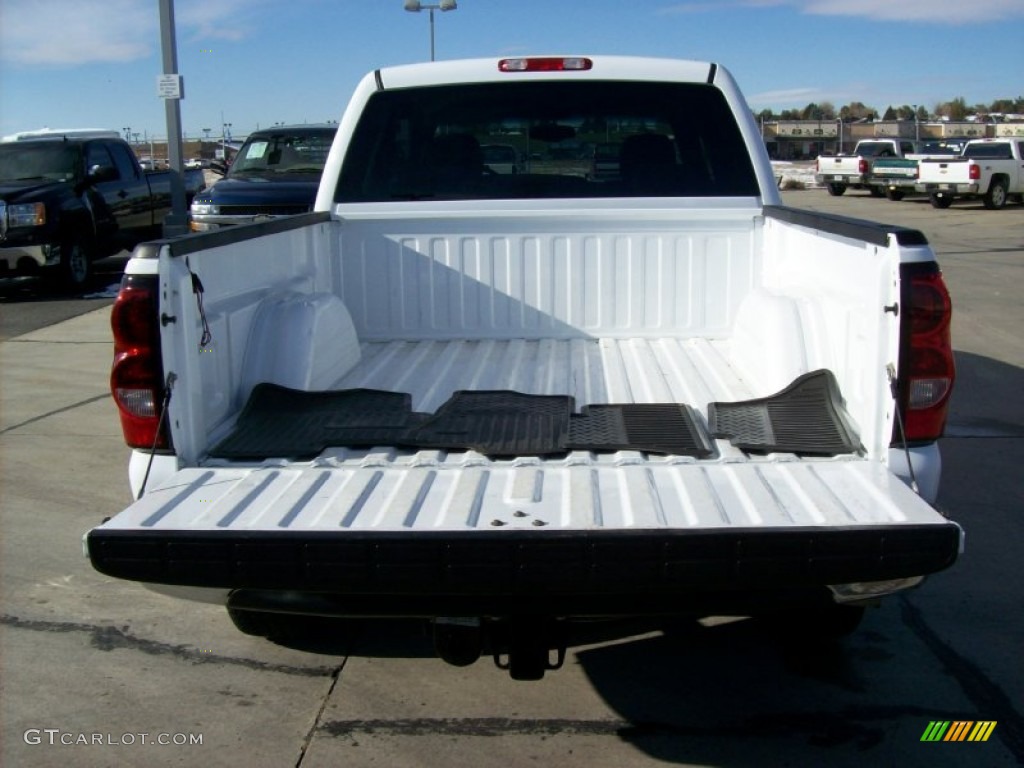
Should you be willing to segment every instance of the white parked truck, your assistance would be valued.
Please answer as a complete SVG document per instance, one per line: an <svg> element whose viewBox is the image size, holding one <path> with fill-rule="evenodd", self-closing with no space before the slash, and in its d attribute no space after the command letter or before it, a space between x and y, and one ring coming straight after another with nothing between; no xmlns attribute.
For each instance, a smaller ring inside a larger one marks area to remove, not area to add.
<svg viewBox="0 0 1024 768"><path fill-rule="evenodd" d="M995 139L978 139L968 142L959 158L921 160L916 190L928 194L935 208L948 208L956 197L980 197L987 209L1001 209L1012 195L1021 201L1024 194L1024 140L1009 138Z"/></svg>
<svg viewBox="0 0 1024 768"><path fill-rule="evenodd" d="M636 58L573 56L481 59L379 69L361 81L341 119L313 214L141 245L130 261L111 317L116 345L111 386L133 454L129 471L136 502L86 534L87 553L98 571L183 596L222 603L241 630L274 638L332 617L417 617L431 623L440 657L464 665L488 651L517 679L534 679L560 664L578 622L634 616L780 615L822 634L854 627L864 603L913 586L957 559L962 529L933 508L941 468L938 447L954 376L948 295L932 251L919 231L783 207L758 130L729 72L713 63ZM592 178L589 154L564 149L598 140L621 144L615 179ZM499 142L531 159L524 173L492 173L479 148Z"/></svg>
<svg viewBox="0 0 1024 768"><path fill-rule="evenodd" d="M871 185L872 167L875 160L882 158L900 158L916 153L918 146L916 142L908 140L879 138L860 140L851 155L821 156L817 157L815 179L817 183L825 186L831 196L839 196L845 193L848 188L867 189L875 196L881 196L883 191Z"/></svg>

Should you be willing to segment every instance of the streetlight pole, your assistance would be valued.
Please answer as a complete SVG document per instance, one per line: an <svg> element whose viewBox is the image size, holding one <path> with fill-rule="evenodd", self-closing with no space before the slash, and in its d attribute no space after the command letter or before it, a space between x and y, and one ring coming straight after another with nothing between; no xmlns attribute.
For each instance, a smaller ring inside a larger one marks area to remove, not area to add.
<svg viewBox="0 0 1024 768"><path fill-rule="evenodd" d="M429 14L430 45L430 60L435 61L435 37L434 14L434 7L428 8Z"/></svg>
<svg viewBox="0 0 1024 768"><path fill-rule="evenodd" d="M439 10L443 12L451 11L457 9L457 0L440 0L439 4L425 4L417 0L405 0L404 5L405 10L411 12L419 12L426 9L429 13L430 45L430 60L435 61L435 43L434 20L434 11Z"/></svg>

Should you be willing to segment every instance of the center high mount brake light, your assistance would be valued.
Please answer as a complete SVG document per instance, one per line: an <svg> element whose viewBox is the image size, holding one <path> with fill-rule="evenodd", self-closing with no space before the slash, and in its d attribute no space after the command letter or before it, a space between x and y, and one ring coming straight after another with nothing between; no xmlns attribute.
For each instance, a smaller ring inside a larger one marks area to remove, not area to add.
<svg viewBox="0 0 1024 768"><path fill-rule="evenodd" d="M591 59L583 57L531 57L529 58L516 58L499 60L498 65L499 70L503 72L541 72L564 71L580 71L592 69L593 63Z"/></svg>

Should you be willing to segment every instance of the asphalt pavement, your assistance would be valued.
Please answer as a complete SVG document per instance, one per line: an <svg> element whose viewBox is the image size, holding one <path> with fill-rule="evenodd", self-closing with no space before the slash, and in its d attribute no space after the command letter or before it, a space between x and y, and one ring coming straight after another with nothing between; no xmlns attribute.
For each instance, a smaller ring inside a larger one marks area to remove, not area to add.
<svg viewBox="0 0 1024 768"><path fill-rule="evenodd" d="M0 278L0 341L5 341L86 313L111 305L116 297L121 275L131 253L126 252L95 262L93 266L94 274L88 285L74 293L69 293L53 281L37 277Z"/></svg>
<svg viewBox="0 0 1024 768"><path fill-rule="evenodd" d="M942 445L945 467L938 505L967 529L966 552L952 569L870 612L859 631L839 645L810 649L775 638L747 620L647 632L571 648L565 668L536 683L515 683L485 660L464 669L450 668L432 656L428 637L412 633L399 642L385 625L340 632L314 647L287 648L238 633L218 606L181 602L94 572L82 554L81 534L128 504L127 450L106 385L111 355L108 306L0 341L0 763L4 766L446 766L863 766L1007 766L1024 764L1023 610L1024 511L1024 301L1024 205L993 213L963 203L940 213L921 201L894 203L851 193L841 199L806 190L786 194L786 203L920 228L936 247L954 298L958 379L948 434ZM995 721L995 729L985 743L921 742L932 721Z"/></svg>

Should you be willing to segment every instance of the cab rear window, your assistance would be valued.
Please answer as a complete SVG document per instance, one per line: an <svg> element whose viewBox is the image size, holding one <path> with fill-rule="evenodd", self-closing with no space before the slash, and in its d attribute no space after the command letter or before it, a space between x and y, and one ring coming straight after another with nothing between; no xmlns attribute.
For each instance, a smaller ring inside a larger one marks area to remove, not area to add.
<svg viewBox="0 0 1024 768"><path fill-rule="evenodd" d="M427 199L521 199L525 198L757 196L759 190L749 155L729 107L719 89L704 84L607 81L567 82L539 81L461 85L382 91L372 96L355 130L336 191L335 202L381 202Z"/></svg>
<svg viewBox="0 0 1024 768"><path fill-rule="evenodd" d="M1007 143L995 143L973 144L968 145L964 151L963 155L965 158L988 159L1013 159L1011 144Z"/></svg>

